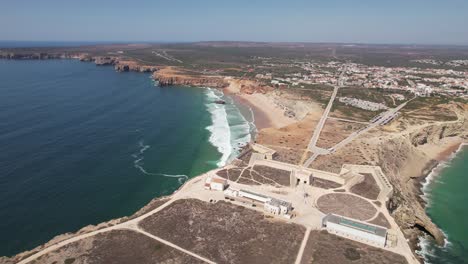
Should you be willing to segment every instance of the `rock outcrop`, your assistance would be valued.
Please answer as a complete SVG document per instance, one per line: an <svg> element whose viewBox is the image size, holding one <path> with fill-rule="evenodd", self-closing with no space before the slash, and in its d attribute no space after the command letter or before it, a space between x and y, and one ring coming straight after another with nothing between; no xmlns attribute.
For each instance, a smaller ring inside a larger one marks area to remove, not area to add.
<svg viewBox="0 0 468 264"><path fill-rule="evenodd" d="M117 60L117 58L111 57L105 57L97 56L99 57L94 57L94 61L96 65L100 66L113 65Z"/></svg>
<svg viewBox="0 0 468 264"><path fill-rule="evenodd" d="M126 72L130 71L141 72L154 72L158 70L158 67L154 66L140 65L137 63L133 61L125 60L119 60L114 63L114 69L119 72Z"/></svg>

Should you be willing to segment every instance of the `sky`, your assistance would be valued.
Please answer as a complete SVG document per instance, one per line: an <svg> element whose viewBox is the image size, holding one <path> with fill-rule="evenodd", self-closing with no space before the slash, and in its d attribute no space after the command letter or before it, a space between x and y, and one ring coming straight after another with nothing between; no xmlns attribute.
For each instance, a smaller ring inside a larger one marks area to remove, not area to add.
<svg viewBox="0 0 468 264"><path fill-rule="evenodd" d="M215 0L112 0L0 0L0 41L10 40L21 41L112 41L133 42L146 41L163 42L228 40L237 41L312 42L369 43L404 44L445 44L468 45L468 0L305 0L239 0L235 1Z"/></svg>

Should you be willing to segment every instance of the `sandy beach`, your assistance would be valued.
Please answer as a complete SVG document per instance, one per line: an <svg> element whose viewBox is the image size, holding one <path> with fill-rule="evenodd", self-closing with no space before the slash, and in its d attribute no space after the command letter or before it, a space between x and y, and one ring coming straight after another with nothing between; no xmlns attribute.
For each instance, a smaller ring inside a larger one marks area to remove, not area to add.
<svg viewBox="0 0 468 264"><path fill-rule="evenodd" d="M223 90L225 94L229 95L239 102L249 106L252 110L254 114L254 122L258 130L271 127L276 128L280 128L291 124L297 121L284 115L284 110L279 107L280 106L275 105L273 101L265 95L260 93L249 94L245 94L240 92L241 83L237 81L231 80L229 86Z"/></svg>

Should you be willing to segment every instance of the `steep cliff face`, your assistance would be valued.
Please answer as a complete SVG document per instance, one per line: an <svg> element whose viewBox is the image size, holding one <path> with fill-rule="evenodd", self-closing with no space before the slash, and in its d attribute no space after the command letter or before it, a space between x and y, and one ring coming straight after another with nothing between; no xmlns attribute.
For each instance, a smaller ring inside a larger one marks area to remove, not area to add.
<svg viewBox="0 0 468 264"><path fill-rule="evenodd" d="M46 53L0 53L0 59L22 60L36 60L57 59L65 59L70 58L73 56L68 54L62 53L52 53L54 54Z"/></svg>
<svg viewBox="0 0 468 264"><path fill-rule="evenodd" d="M436 239L438 243L443 244L444 240L444 235L440 230L430 219L426 214L420 197L421 193L421 183L430 172L438 163L438 154L432 150L438 148L443 149L443 145L448 145L447 141L455 145L468 139L468 127L463 117L458 122L435 124L420 129L401 137L391 138L382 142L378 148L378 163L387 175L397 191L387 205L392 212L393 216L404 232L411 239L417 239L421 232L425 232L431 235Z"/></svg>
<svg viewBox="0 0 468 264"><path fill-rule="evenodd" d="M218 88L223 88L228 86L228 83L223 76L218 76L196 75L185 74L181 72L176 71L170 68L167 68L153 73L153 79L157 80L160 86L180 85L187 86L196 86Z"/></svg>
<svg viewBox="0 0 468 264"><path fill-rule="evenodd" d="M121 60L114 62L114 68L116 71L123 72L133 71L138 72L154 72L158 70L158 67L154 66L140 65L133 61L119 61Z"/></svg>
<svg viewBox="0 0 468 264"><path fill-rule="evenodd" d="M108 66L113 65L115 70L121 72L135 71L136 72L156 72L159 68L155 66L143 65L138 64L136 61L126 60L121 60L121 58L112 56L92 56L86 53L71 54L65 53L0 53L0 59L23 60L35 60L58 59L77 59L84 62L94 62L98 66Z"/></svg>
<svg viewBox="0 0 468 264"><path fill-rule="evenodd" d="M468 111L467 106L452 104L449 108L458 113L458 121L435 121L429 122L418 118L418 122L402 117L386 127L380 127L357 139L343 148L330 155L320 157L312 164L313 168L338 172L343 163L349 163L367 165L376 165L380 166L394 187L394 195L387 204L390 211L407 238L411 240L414 247L418 238L422 233L427 233L434 237L441 245L444 241L444 235L425 213L424 204L421 198L421 184L430 171L437 165L441 158L441 154L463 142L468 142L468 126L467 119Z"/></svg>

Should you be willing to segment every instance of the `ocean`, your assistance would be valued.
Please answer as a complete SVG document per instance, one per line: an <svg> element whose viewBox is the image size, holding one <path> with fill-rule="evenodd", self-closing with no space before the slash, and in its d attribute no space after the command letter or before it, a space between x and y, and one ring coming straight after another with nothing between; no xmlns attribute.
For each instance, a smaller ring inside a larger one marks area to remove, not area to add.
<svg viewBox="0 0 468 264"><path fill-rule="evenodd" d="M448 161L440 165L435 169L432 172L423 188L424 193L423 198L427 203L426 211L434 223L443 231L446 236L446 241L444 246L437 246L433 239L426 237L421 238L419 244L422 250L418 253L424 258L425 263L440 264L438 263L453 264L468 263L468 193L467 189L468 183L468 147L464 146L461 150Z"/></svg>
<svg viewBox="0 0 468 264"><path fill-rule="evenodd" d="M62 233L73 232L85 226L132 214L154 198L173 193L178 188L189 178L225 164L234 158L255 133L251 112L217 90L205 88L171 87L157 87L148 73L118 73L112 68L71 60L19 61L0 60L0 155L0 255L10 256L35 247ZM214 103L219 99L226 101L225 105Z"/></svg>

